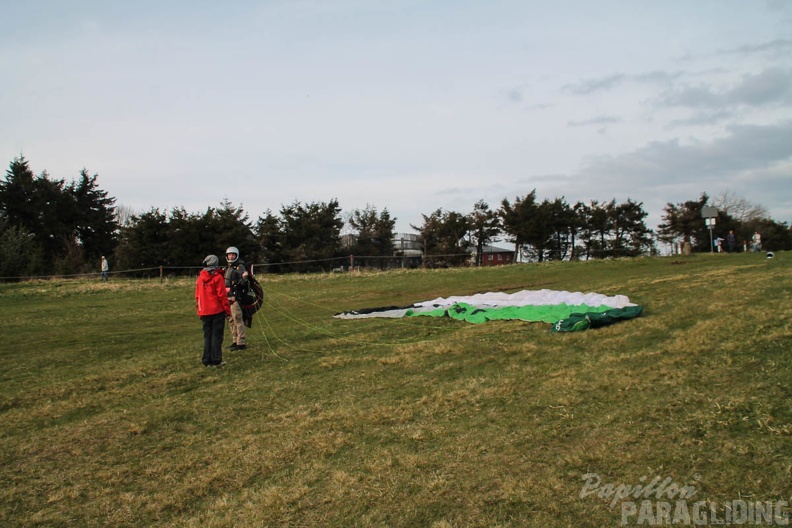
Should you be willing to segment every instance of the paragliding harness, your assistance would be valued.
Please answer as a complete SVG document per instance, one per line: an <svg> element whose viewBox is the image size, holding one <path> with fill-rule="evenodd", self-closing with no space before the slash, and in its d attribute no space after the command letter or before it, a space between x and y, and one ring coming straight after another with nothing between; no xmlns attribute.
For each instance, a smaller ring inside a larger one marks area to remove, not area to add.
<svg viewBox="0 0 792 528"><path fill-rule="evenodd" d="M233 295L237 300L242 311L244 324L249 328L252 326L252 319L254 314L261 308L264 298L263 288L253 274L251 269L246 280L241 281L234 286Z"/></svg>

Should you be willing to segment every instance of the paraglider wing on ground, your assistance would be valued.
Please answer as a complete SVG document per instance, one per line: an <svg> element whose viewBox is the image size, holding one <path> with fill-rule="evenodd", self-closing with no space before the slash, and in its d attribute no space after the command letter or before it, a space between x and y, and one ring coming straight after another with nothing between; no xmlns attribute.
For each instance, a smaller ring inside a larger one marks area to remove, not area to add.
<svg viewBox="0 0 792 528"><path fill-rule="evenodd" d="M387 317L392 318L420 316L449 317L473 323L482 323L494 320L516 320L551 323L553 332L565 332L585 330L636 317L642 312L642 306L633 303L624 295L607 296L602 294L547 290L525 290L514 293L491 292L465 296L455 296L416 303L407 307L387 307L349 311L336 314L336 318L351 319L374 317Z"/></svg>

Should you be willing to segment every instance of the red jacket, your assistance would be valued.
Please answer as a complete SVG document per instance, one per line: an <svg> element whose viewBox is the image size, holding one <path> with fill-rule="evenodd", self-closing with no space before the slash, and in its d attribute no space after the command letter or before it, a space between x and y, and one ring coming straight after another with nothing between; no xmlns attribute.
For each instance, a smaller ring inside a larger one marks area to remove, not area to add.
<svg viewBox="0 0 792 528"><path fill-rule="evenodd" d="M197 280L195 292L196 306L197 313L199 317L225 312L226 316L230 316L231 312L223 275L216 269L210 270L202 269Z"/></svg>

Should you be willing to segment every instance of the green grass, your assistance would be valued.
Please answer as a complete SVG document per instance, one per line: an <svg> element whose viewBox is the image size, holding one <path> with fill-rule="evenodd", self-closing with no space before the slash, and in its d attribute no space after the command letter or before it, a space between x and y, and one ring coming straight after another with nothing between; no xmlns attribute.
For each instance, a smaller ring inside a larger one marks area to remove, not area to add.
<svg viewBox="0 0 792 528"><path fill-rule="evenodd" d="M193 280L139 281L50 281L0 285L2 368L0 372L0 526L225 526L566 527L619 525L621 511L595 495L580 497L584 473L598 473L604 483L639 485L641 477L671 477L678 485L694 485L699 500L792 500L792 254L780 253L770 261L757 254L722 255L365 274L261 276L268 299L248 332L248 350L224 353L227 367L208 370L201 365L202 334L194 311ZM552 334L547 324L500 321L479 325L434 318L338 320L331 315L347 309L405 304L455 294L543 288L625 295L646 308L641 318L578 334Z"/></svg>

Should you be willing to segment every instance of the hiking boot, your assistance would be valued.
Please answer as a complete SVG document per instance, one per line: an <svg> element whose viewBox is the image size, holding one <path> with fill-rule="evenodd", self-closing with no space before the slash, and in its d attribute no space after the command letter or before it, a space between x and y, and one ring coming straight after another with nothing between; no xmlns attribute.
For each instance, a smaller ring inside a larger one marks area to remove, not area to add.
<svg viewBox="0 0 792 528"><path fill-rule="evenodd" d="M244 350L246 349L246 345L242 344L243 345L236 345L235 349L233 350Z"/></svg>
<svg viewBox="0 0 792 528"><path fill-rule="evenodd" d="M228 348L231 350L237 350L238 345L236 343L232 343Z"/></svg>

